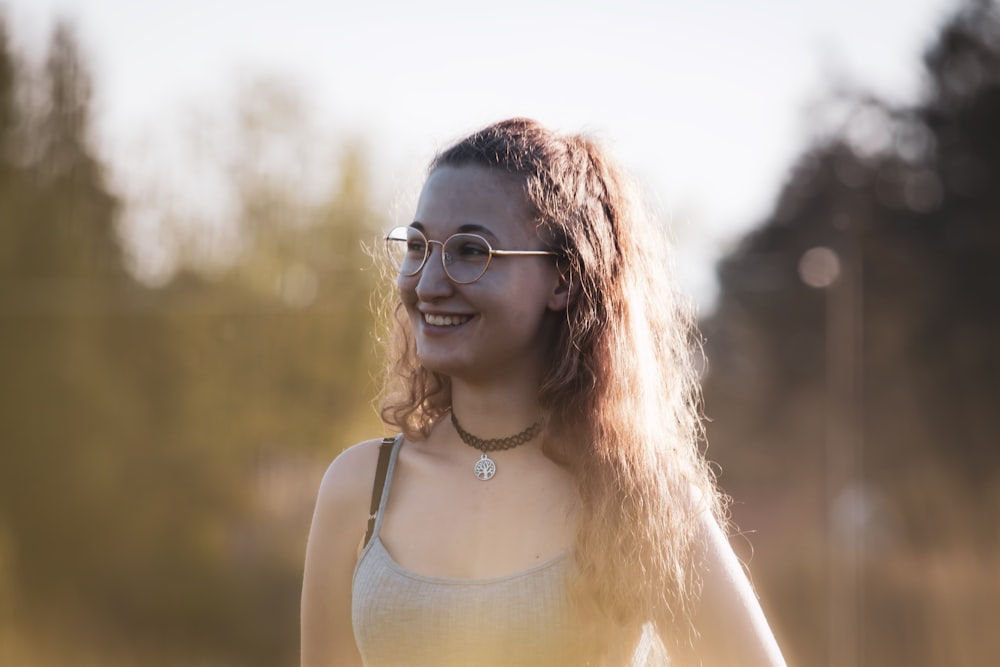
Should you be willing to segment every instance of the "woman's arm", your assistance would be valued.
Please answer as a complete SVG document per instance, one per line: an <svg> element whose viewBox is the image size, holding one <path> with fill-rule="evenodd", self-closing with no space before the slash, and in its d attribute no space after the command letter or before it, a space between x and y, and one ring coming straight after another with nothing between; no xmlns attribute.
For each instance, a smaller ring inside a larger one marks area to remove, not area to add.
<svg viewBox="0 0 1000 667"><path fill-rule="evenodd" d="M306 550L301 605L301 667L360 667L362 662L354 641L351 614L352 580L358 554L358 546L365 531L375 467L380 440L371 440L360 444L345 451L330 465L321 483Z"/></svg>
<svg viewBox="0 0 1000 667"><path fill-rule="evenodd" d="M699 514L699 544L701 560L702 593L695 607L694 622L697 635L692 648L697 660L693 664L708 667L757 667L782 667L786 664L743 567L733 550L725 534L710 513L706 511Z"/></svg>

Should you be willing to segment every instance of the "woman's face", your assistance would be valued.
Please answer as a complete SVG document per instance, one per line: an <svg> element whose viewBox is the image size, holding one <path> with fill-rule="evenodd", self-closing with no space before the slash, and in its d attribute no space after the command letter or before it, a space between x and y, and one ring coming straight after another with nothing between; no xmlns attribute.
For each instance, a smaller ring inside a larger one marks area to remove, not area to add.
<svg viewBox="0 0 1000 667"><path fill-rule="evenodd" d="M566 307L566 293L552 256L493 256L486 273L474 283L458 284L449 279L442 266L441 245L431 242L429 257L420 272L413 276L399 276L397 284L412 325L419 362L431 370L472 382L490 382L517 375L538 380L556 322L556 312ZM419 229L429 241L443 241L455 233L473 233L484 237L494 250L545 250L535 230L532 213L519 182L507 174L476 165L439 167L430 174L422 190L411 227Z"/></svg>

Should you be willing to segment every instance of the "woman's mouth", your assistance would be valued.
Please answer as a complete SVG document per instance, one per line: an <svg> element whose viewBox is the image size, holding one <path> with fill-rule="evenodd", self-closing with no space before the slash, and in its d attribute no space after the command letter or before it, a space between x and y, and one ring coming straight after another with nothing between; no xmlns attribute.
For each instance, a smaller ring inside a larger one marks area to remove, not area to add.
<svg viewBox="0 0 1000 667"><path fill-rule="evenodd" d="M472 319L472 316L466 315L443 315L426 313L422 315L426 324L433 326L458 326Z"/></svg>

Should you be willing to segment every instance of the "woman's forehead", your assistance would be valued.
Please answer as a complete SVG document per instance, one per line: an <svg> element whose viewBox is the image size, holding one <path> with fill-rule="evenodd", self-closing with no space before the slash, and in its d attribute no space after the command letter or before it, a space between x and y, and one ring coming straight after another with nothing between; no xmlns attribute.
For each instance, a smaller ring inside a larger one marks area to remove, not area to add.
<svg viewBox="0 0 1000 667"><path fill-rule="evenodd" d="M534 217L521 183L514 177L500 171L476 165L441 166L430 173L422 189L413 220L428 235L448 235L460 232L478 233L501 240L532 237L535 233Z"/></svg>

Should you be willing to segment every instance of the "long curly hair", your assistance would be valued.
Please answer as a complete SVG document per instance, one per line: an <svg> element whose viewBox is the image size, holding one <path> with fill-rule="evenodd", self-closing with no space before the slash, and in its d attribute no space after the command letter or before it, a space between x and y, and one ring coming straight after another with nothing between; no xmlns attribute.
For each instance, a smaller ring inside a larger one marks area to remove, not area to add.
<svg viewBox="0 0 1000 667"><path fill-rule="evenodd" d="M564 443L564 448L545 452L572 472L581 501L581 519L574 550L575 574L572 594L589 625L588 635L594 640L595 664L620 664L644 627L650 627L669 644L689 638L691 604L698 594L695 540L697 512L709 511L721 522L725 505L702 453L703 434L698 367L700 349L691 309L670 278L667 238L639 205L633 184L595 141L584 135L559 135L528 119L509 119L477 131L438 154L429 167L480 165L519 178L535 215L539 238L559 255L559 265L571 294L537 397L549 417L547 443ZM398 302L395 308L381 415L385 421L413 438L423 438L451 405L450 379L422 367L417 361L410 322Z"/></svg>

